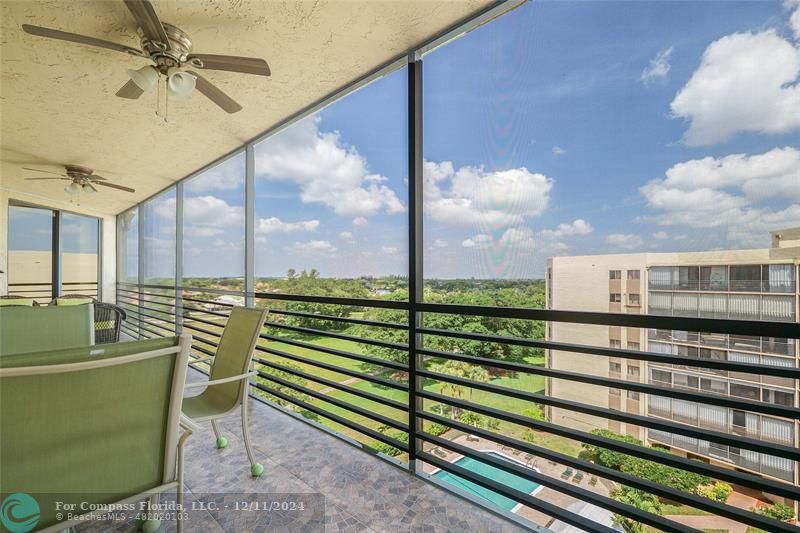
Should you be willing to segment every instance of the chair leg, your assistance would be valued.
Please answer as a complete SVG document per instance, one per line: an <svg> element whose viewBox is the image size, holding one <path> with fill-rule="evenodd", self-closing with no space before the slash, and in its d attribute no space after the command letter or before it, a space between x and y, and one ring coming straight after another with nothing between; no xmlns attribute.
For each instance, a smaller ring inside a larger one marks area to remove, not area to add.
<svg viewBox="0 0 800 533"><path fill-rule="evenodd" d="M251 446L247 415L247 405L246 396L241 405L242 413L241 420L242 418L242 429L246 450L251 467L251 475L254 477L258 477L263 473L264 469L263 465L255 461Z"/></svg>
<svg viewBox="0 0 800 533"><path fill-rule="evenodd" d="M141 528L144 533L155 533L159 529L161 524L161 520L156 518L152 518L142 522ZM160 501L160 494L155 494L149 498L150 502L150 507L153 509L157 509ZM149 513L157 514L155 511L148 510L148 514Z"/></svg>
<svg viewBox="0 0 800 533"><path fill-rule="evenodd" d="M215 434L216 440L216 446L218 449L222 449L226 447L228 443L227 439L223 436L221 434L218 427L216 420L212 420L211 422L213 430Z"/></svg>

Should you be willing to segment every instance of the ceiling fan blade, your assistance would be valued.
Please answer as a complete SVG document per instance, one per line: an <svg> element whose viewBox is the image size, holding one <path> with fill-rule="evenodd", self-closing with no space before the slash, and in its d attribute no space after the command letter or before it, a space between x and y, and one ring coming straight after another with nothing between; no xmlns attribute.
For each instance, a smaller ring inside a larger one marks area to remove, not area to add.
<svg viewBox="0 0 800 533"><path fill-rule="evenodd" d="M99 182L93 182L97 185L103 186L107 187L121 190L132 193L135 192L135 189L115 184L102 181L97 181Z"/></svg>
<svg viewBox="0 0 800 533"><path fill-rule="evenodd" d="M240 111L243 107L210 82L196 73L191 71L188 72L196 77L196 90L200 92L225 111L230 114Z"/></svg>
<svg viewBox="0 0 800 533"><path fill-rule="evenodd" d="M124 0L126 5L141 28L146 38L152 41L161 43L165 46L167 50L170 49L169 41L165 30L153 7L152 3L148 0Z"/></svg>
<svg viewBox="0 0 800 533"><path fill-rule="evenodd" d="M144 92L140 87L133 82L133 80L129 80L116 92L116 96L127 99L138 99Z"/></svg>
<svg viewBox="0 0 800 533"><path fill-rule="evenodd" d="M23 24L22 29L27 33L38 36L62 40L99 47L139 56L144 56L143 52L137 49L116 43L96 38L62 31L48 28Z"/></svg>
<svg viewBox="0 0 800 533"><path fill-rule="evenodd" d="M197 60L203 65L201 66L195 62L191 63L196 67L208 70L218 70L245 73L266 76L270 76L271 72L265 59L224 55L202 54L193 54L188 56L188 61Z"/></svg>
<svg viewBox="0 0 800 533"><path fill-rule="evenodd" d="M107 181L107 178L100 176L96 174L92 173L88 178L92 181L96 180L99 181Z"/></svg>
<svg viewBox="0 0 800 533"><path fill-rule="evenodd" d="M22 167L24 171L25 170L33 171L51 174L62 177L67 177L63 174L45 170L41 169L37 169L28 167Z"/></svg>
<svg viewBox="0 0 800 533"><path fill-rule="evenodd" d="M24 178L24 180L71 180L71 178L63 177L43 177L39 178Z"/></svg>
<svg viewBox="0 0 800 533"><path fill-rule="evenodd" d="M89 187L94 193L98 192L96 188L94 187L93 183L89 182L84 185L84 187Z"/></svg>

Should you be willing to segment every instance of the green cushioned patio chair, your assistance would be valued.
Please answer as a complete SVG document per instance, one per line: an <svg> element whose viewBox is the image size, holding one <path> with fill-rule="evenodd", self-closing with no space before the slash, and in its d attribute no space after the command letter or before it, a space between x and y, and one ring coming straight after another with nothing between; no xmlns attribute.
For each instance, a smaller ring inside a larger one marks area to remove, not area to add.
<svg viewBox="0 0 800 533"><path fill-rule="evenodd" d="M5 356L10 354L42 351L91 345L94 344L94 314L93 305L60 307L56 306L21 307L13 306L9 307L5 306L0 307L0 355Z"/></svg>
<svg viewBox="0 0 800 533"><path fill-rule="evenodd" d="M191 336L185 336L52 351L11 355L0 358L0 470L2 477L0 501L19 500L30 511L28 515L37 531L59 531L90 519L59 514L57 502L75 506L74 516L86 513L89 506L124 504L135 506L128 516L140 510L146 501L157 502L159 494L175 488L178 505L183 503L183 443L196 426L181 418L181 407ZM157 518L142 523L144 531L151 533L161 525Z"/></svg>
<svg viewBox="0 0 800 533"><path fill-rule="evenodd" d="M39 306L38 302L34 299L17 295L0 295L0 306L25 306L29 307L34 306Z"/></svg>
<svg viewBox="0 0 800 533"><path fill-rule="evenodd" d="M234 414L240 410L243 436L246 450L251 467L252 476L257 477L263 473L263 466L255 461L251 446L247 418L247 406L249 379L257 373L252 370L252 356L267 314L267 310L234 307L228 319L211 365L210 377L208 381L187 384L186 388L206 387L202 393L196 396L185 398L183 402L183 413L194 422L211 421L216 438L218 448L224 448L228 441L220 433L217 420ZM206 361L213 358L207 357L192 362Z"/></svg>

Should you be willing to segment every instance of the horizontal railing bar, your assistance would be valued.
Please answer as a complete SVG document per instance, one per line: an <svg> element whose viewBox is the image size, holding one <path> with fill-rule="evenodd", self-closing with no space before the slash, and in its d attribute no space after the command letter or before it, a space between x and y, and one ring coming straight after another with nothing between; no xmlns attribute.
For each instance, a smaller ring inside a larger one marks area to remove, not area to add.
<svg viewBox="0 0 800 533"><path fill-rule="evenodd" d="M387 322L381 322L362 319L358 319L346 317L339 317L328 315L286 310L282 309L270 309L270 314L293 316L309 318L321 320L327 320L337 322L357 324L382 328L406 330L409 328L406 324Z"/></svg>
<svg viewBox="0 0 800 533"><path fill-rule="evenodd" d="M128 313L132 313L138 317L140 317L136 320L140 320L143 322L151 325L156 326L157 324L146 321L143 317L150 318L154 320L161 320L167 323L174 325L174 321L169 320L161 317L152 317L152 316L135 309L122 307L123 311Z"/></svg>
<svg viewBox="0 0 800 533"><path fill-rule="evenodd" d="M159 338L169 336L173 336L175 335L174 331L170 331L170 334L168 335L155 331L154 331L143 326L142 323L145 323L152 326L156 326L154 325L144 321L145 320L140 319L139 328L152 334L155 335Z"/></svg>
<svg viewBox="0 0 800 533"><path fill-rule="evenodd" d="M441 459L425 451L417 451L417 458L450 473L466 479L485 488L509 498L566 523L576 527L583 531L594 533L618 533L617 530L602 525L589 518L584 517L557 505L523 492L491 479L475 474L471 471L455 464Z"/></svg>
<svg viewBox="0 0 800 533"><path fill-rule="evenodd" d="M557 350L576 353L641 360L666 364L673 364L738 372L759 374L796 379L800 379L800 369L793 367L783 367L694 358L634 350L566 343L551 341L518 338L430 328L418 328L419 333L493 343Z"/></svg>
<svg viewBox="0 0 800 533"><path fill-rule="evenodd" d="M165 294L153 293L142 291L131 291L124 289L117 288L118 291L130 294L137 295L149 296L157 298L164 298L175 299L175 293L169 294Z"/></svg>
<svg viewBox="0 0 800 533"><path fill-rule="evenodd" d="M27 283L7 283L8 287L25 286L52 286L52 282L43 282L39 283L33 282ZM84 282L61 282L62 286L73 285L97 285L97 281L88 281Z"/></svg>
<svg viewBox="0 0 800 533"><path fill-rule="evenodd" d="M403 310L408 310L409 306L408 302L392 300L377 300L357 298L347 298L316 296L312 296L255 292L254 297L258 299L280 300L287 301L295 301L339 305L355 307L385 308Z"/></svg>
<svg viewBox="0 0 800 533"><path fill-rule="evenodd" d="M195 312L217 316L225 318L229 318L229 315L220 312L201 309L191 307L181 306L184 311L188 311Z"/></svg>
<svg viewBox="0 0 800 533"><path fill-rule="evenodd" d="M510 437L506 437L481 428L476 427L425 411L417 412L417 416L464 432L473 434L506 446L512 447L533 455L580 470L669 499L758 527L775 524L765 521L760 515L687 492L683 491L592 462L584 460ZM436 443L440 440L447 440L422 432L417 432L420 438Z"/></svg>
<svg viewBox="0 0 800 533"><path fill-rule="evenodd" d="M218 344L211 341L203 337L192 335L193 342L194 341L198 341L213 347L214 349L218 349Z"/></svg>
<svg viewBox="0 0 800 533"><path fill-rule="evenodd" d="M184 317L184 321L196 321L211 326L220 328L224 328L225 324L220 324L216 322L194 316L189 317Z"/></svg>
<svg viewBox="0 0 800 533"><path fill-rule="evenodd" d="M635 425L710 441L786 458L795 461L800 460L800 449L793 446L770 443L757 439L720 432L670 421L663 421L659 419L576 402L528 392L516 390L487 383L482 383L435 372L419 369L417 375L486 391L501 395L551 406Z"/></svg>
<svg viewBox="0 0 800 533"><path fill-rule="evenodd" d="M545 475L515 462L496 458L490 455L448 440L422 432L417 432L418 437L434 444L451 450L465 456L544 486L561 493L628 517L642 523L655 527L660 530L675 533L684 533L688 531L701 532L673 521L637 508L583 488L568 482Z"/></svg>
<svg viewBox="0 0 800 533"><path fill-rule="evenodd" d="M400 422L391 418L370 411L337 398L330 397L322 393L265 372L257 371L259 377L275 382L312 397L347 410L360 415L371 420L375 421L402 431L408 432L409 428L407 423Z"/></svg>
<svg viewBox="0 0 800 533"><path fill-rule="evenodd" d="M227 289L209 288L205 288L185 286L181 286L176 289L183 292L205 292L207 293L223 295L240 296L244 298L247 293L243 290L240 291ZM242 282L244 285L244 280Z"/></svg>
<svg viewBox="0 0 800 533"><path fill-rule="evenodd" d="M342 383L294 369L289 368L255 356L254 361L264 366L325 385L369 400L378 403L394 408L406 413L408 412L408 407L407 403L400 402L358 389Z"/></svg>
<svg viewBox="0 0 800 533"><path fill-rule="evenodd" d="M408 371L408 367L401 363L395 361L372 357L318 345L285 337L266 334L261 334L260 338L274 342L277 342L303 348L330 354L349 359L406 372Z"/></svg>
<svg viewBox="0 0 800 533"><path fill-rule="evenodd" d="M418 312L491 317L501 318L575 323L589 325L604 325L625 327L650 328L757 336L788 338L800 338L800 325L792 322L773 322L767 321L684 317L644 314L611 313L523 308L478 306L449 304L417 303Z"/></svg>
<svg viewBox="0 0 800 533"><path fill-rule="evenodd" d="M149 311L158 312L167 314L167 312L136 305L123 302L123 305L136 306L139 310L120 306L123 310L127 311L156 320L162 320L174 324L174 318L150 315L141 311L141 309L145 309ZM174 317L174 315L171 316Z"/></svg>
<svg viewBox="0 0 800 533"><path fill-rule="evenodd" d="M409 387L406 384L367 374L354 371L305 357L275 349L257 345L256 348L258 351L304 363L317 367L358 378L407 392Z"/></svg>
<svg viewBox="0 0 800 533"><path fill-rule="evenodd" d="M215 356L215 352L210 351L200 346L198 346L194 344L192 344L191 348L207 355L213 357Z"/></svg>
<svg viewBox="0 0 800 533"><path fill-rule="evenodd" d="M138 337L139 333L135 331L134 326L130 326L125 322L121 322L121 328L127 331L126 332L126 333L133 337Z"/></svg>
<svg viewBox="0 0 800 533"><path fill-rule="evenodd" d="M188 324L187 322L183 322L183 327L199 332L209 335L218 339L222 338L221 337L221 332L213 332L197 326L192 324Z"/></svg>
<svg viewBox="0 0 800 533"><path fill-rule="evenodd" d="M147 306L118 298L118 304L120 307L125 306L129 306L150 311L170 316L169 320L173 320L176 315L173 311L163 310L158 308Z"/></svg>
<svg viewBox="0 0 800 533"><path fill-rule="evenodd" d="M123 294L118 296L118 300L123 298L122 302L137 306L154 311L175 315L175 304L172 304L150 300L135 298ZM160 308L150 306L153 304L172 309L171 311L165 311ZM139 302L134 304L133 301ZM151 305L145 305L142 304L152 304Z"/></svg>
<svg viewBox="0 0 800 533"><path fill-rule="evenodd" d="M140 288L161 289L174 290L176 286L172 285L168 285L146 284L139 284L124 282L117 282L118 287L119 286L136 287L134 288L142 287Z"/></svg>
<svg viewBox="0 0 800 533"><path fill-rule="evenodd" d="M404 351L408 352L408 346L404 344L390 342L373 339L328 331L297 326L294 326L266 321L265 326L286 330L304 333L309 335L324 336L363 344L367 344L380 347Z"/></svg>
<svg viewBox="0 0 800 533"><path fill-rule="evenodd" d="M394 447L402 451L408 452L408 448L407 444L369 428L360 425L345 418L283 393L256 382L251 382L252 386L262 391L294 404L304 409L334 421L344 426L368 436L374 439Z"/></svg>
<svg viewBox="0 0 800 533"><path fill-rule="evenodd" d="M421 397L430 400L460 407L484 415L585 443L597 446L695 473L796 500L800 500L800 488L786 483L732 470L649 448L620 441L555 424L464 401L459 401L454 398L422 390L417 394Z"/></svg>
<svg viewBox="0 0 800 533"><path fill-rule="evenodd" d="M730 397L698 392L683 391L679 389L667 388L656 385L632 381L594 376L581 373L534 366L520 363L508 362L463 354L422 349L417 349L417 353L428 356L462 361L478 365L482 365L554 378L606 387L636 391L641 393L730 408L761 413L779 417L800 420L800 409L762 402L738 400Z"/></svg>
<svg viewBox="0 0 800 533"><path fill-rule="evenodd" d="M182 296L183 301L187 301L224 307L229 308L237 307L235 305L226 303L212 301L184 296Z"/></svg>

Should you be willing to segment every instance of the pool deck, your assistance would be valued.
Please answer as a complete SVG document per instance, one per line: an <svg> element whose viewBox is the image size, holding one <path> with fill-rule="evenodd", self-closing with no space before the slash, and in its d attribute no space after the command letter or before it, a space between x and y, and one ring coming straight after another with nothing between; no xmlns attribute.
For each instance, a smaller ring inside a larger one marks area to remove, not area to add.
<svg viewBox="0 0 800 533"><path fill-rule="evenodd" d="M535 457L525 453L502 446L492 441L477 437L470 438L466 435L460 433L453 441L477 450L491 450L500 453L521 463L526 464L539 470L542 474L559 479L567 467L563 465ZM541 486L535 493L536 497L565 509L578 500L574 498L563 494L548 487ZM552 517L526 506L522 505L514 511L517 515L530 521L539 526L546 526L553 521ZM610 488L605 480L599 479L595 485L590 485L591 475L586 474L580 482L572 481L575 485L602 495L608 495ZM438 448L430 448L433 453L445 460L450 462L458 460L462 455ZM424 470L430 474L438 469L430 465L425 465Z"/></svg>

